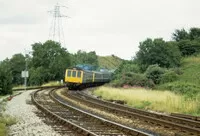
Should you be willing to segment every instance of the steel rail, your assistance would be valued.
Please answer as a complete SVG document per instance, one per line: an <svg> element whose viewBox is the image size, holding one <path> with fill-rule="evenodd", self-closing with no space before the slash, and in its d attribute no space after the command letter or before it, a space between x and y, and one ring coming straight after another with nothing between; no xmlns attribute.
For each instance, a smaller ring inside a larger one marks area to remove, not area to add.
<svg viewBox="0 0 200 136"><path fill-rule="evenodd" d="M42 89L39 90L33 93L32 98L31 96L33 103L34 101L34 103L38 108L39 109L41 110L52 117L56 118L59 122L59 123L64 124L66 124L74 129L75 129L80 132L81 132L86 135L89 136L99 136L94 133L87 130L82 127L79 126L72 122L68 121L68 120L61 117L57 115L40 104L39 105L39 101L38 103L36 99L36 94L40 91L44 90Z"/></svg>
<svg viewBox="0 0 200 136"><path fill-rule="evenodd" d="M84 94L79 94L81 93L77 91L75 95L71 94L68 93L67 96L74 97L71 99L76 99L87 102L88 103L92 103L99 106L100 107L105 108L108 110L112 110L113 113L121 113L124 115L130 117L128 118L132 118L136 117L144 120L149 122L156 123L156 124L171 128L174 128L184 132L185 131L186 131L193 134L200 134L200 129L189 126L183 125L181 124L180 120L184 122L184 123L188 121L190 122L188 123L192 125L193 122L194 122L198 124L197 122L189 120L180 118L167 116L163 115L156 114L141 110L135 109L129 108L131 107L123 106L118 104L114 104L110 102L104 101L103 102L100 100L89 96L85 94L84 97L78 97L78 93L79 95L83 95ZM95 100L95 102L91 102L91 99ZM169 119L171 120L162 119L165 118ZM172 119L176 119L175 121ZM178 120L179 122L176 121Z"/></svg>
<svg viewBox="0 0 200 136"><path fill-rule="evenodd" d="M59 98L55 98L57 97L54 92L54 89L50 91L49 96L49 97L53 99L53 101L57 101L55 102L60 104L57 105L61 105L68 109L68 110L71 109L81 114L84 114L85 116L95 118L95 120L101 121L102 123L100 124L106 124L107 127L112 126L109 128L113 128L113 130L120 130L120 131L130 135L143 136L151 135L128 127L106 120L95 115L90 114L74 107L70 105L65 103L61 100ZM47 114L48 114L53 117L57 119L61 124L66 124L69 126L73 126L71 127L75 129L79 132L84 134L85 135L92 136L96 136L100 133L98 132L101 131L102 132L106 130L90 130L87 129L83 126L78 125L74 123L70 120L62 117L55 113L56 112L60 112L59 110L57 111L52 111L45 107L37 101L36 96L37 98L37 93L43 90L37 90L32 96L32 100L36 105L36 106ZM43 104L47 106L48 102L46 102ZM113 132L108 135L115 135ZM117 133L116 131L116 135L120 135ZM101 129L101 125L100 128L98 129ZM61 108L59 107L58 107L56 108ZM54 106L56 106L55 104ZM74 114L73 116L75 116Z"/></svg>
<svg viewBox="0 0 200 136"><path fill-rule="evenodd" d="M50 95L54 100L55 101L56 101L65 106L69 107L82 113L87 114L87 116L89 116L97 119L102 121L107 124L109 125L107 126L113 126L124 132L127 132L132 135L137 136L148 136L146 135L150 136L152 134L148 134L144 132L128 127L115 122L111 121L108 120L95 115L82 110L72 106L66 103L66 100L57 95L55 92L51 92L53 93L50 93Z"/></svg>

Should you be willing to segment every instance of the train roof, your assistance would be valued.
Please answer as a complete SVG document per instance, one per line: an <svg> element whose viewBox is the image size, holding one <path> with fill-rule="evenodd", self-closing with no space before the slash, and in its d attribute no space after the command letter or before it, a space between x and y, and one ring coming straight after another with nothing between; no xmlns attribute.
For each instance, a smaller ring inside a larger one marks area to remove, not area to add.
<svg viewBox="0 0 200 136"><path fill-rule="evenodd" d="M72 68L68 68L66 69L77 70L81 70L87 72L92 72L101 74L104 73L111 73L113 72L107 71L103 70L105 71L96 71L86 70L82 68L78 67L70 67Z"/></svg>

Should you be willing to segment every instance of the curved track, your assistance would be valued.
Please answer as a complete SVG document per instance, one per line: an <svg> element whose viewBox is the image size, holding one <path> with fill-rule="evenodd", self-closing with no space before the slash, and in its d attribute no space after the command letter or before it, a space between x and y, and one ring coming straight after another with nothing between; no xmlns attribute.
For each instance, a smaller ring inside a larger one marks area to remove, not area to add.
<svg viewBox="0 0 200 136"><path fill-rule="evenodd" d="M95 136L100 135L107 136L105 135L128 136L135 136L133 135L140 136L145 136L149 135L149 134L124 126L108 120L104 119L81 110L71 105L61 98L54 93L54 89L49 89L45 90L39 90L35 92L32 96L33 101L37 106L39 108L47 114L52 118L58 122L63 126L65 126L66 127L62 127L66 135L71 134L76 132L76 135L85 135L89 136L90 135Z"/></svg>
<svg viewBox="0 0 200 136"><path fill-rule="evenodd" d="M66 94L67 97L74 100L82 102L87 105L89 106L93 105L93 107L99 107L103 110L105 110L121 116L124 116L134 120L136 118L138 118L147 122L150 123L157 125L160 125L167 128L174 129L180 134L183 135L200 135L200 122L198 121L187 119L177 117L173 116L169 116L165 115L157 114L145 111L132 108L118 104L115 104L107 101L103 101L93 97L87 95L82 92L73 92L71 91Z"/></svg>

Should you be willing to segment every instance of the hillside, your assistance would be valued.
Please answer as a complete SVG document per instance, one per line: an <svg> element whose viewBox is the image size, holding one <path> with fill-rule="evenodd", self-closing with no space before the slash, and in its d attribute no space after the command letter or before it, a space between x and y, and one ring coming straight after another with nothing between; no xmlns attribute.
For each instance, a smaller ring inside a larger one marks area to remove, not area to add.
<svg viewBox="0 0 200 136"><path fill-rule="evenodd" d="M112 69L116 69L122 62L124 60L116 56L112 55L110 56L98 56L98 58L99 66L103 68L110 69L111 70Z"/></svg>
<svg viewBox="0 0 200 136"><path fill-rule="evenodd" d="M181 66L181 71L184 73L179 76L179 81L192 83L198 85L200 85L200 55L196 57L188 57L183 59Z"/></svg>
<svg viewBox="0 0 200 136"><path fill-rule="evenodd" d="M196 97L200 98L200 63L200 54L199 56L193 57L189 57L183 58L179 72L180 73L181 73L176 81L163 84L158 86L158 89L170 90L174 92L180 93L190 97Z"/></svg>

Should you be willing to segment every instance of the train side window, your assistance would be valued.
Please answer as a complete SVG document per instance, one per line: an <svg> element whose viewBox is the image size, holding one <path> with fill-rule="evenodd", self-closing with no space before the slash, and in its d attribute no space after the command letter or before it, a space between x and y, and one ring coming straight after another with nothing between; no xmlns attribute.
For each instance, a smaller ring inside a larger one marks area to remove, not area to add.
<svg viewBox="0 0 200 136"><path fill-rule="evenodd" d="M72 73L72 77L76 77L76 71L73 71Z"/></svg>
<svg viewBox="0 0 200 136"><path fill-rule="evenodd" d="M71 71L69 69L68 72L67 76L70 77L71 77Z"/></svg>
<svg viewBox="0 0 200 136"><path fill-rule="evenodd" d="M78 71L77 76L78 77L80 78L81 77L81 73L82 72Z"/></svg>

